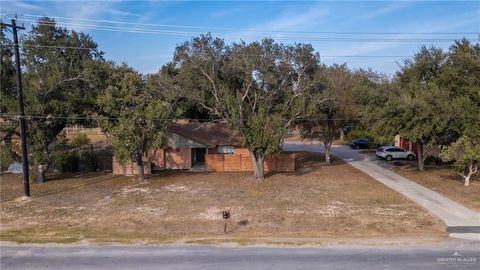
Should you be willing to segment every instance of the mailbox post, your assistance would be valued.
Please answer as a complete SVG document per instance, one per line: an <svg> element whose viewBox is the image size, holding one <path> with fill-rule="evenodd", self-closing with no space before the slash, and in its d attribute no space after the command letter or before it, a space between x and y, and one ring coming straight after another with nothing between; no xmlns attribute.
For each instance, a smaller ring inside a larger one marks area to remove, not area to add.
<svg viewBox="0 0 480 270"><path fill-rule="evenodd" d="M224 220L224 233L226 236L227 232L227 226L228 218L229 220L231 215L230 212L231 211L225 210L223 211L222 212L222 216Z"/></svg>

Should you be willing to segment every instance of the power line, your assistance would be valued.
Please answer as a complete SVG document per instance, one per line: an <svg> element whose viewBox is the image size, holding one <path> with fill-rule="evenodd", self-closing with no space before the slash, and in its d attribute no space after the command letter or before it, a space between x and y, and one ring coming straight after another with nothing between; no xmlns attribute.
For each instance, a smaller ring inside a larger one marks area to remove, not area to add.
<svg viewBox="0 0 480 270"><path fill-rule="evenodd" d="M410 58L414 56L402 55L320 55L320 57L331 58L335 57L342 58ZM20 47L42 48L65 49L72 49L89 50L93 50L100 49L97 47L82 47L72 46L50 45L46 45L24 44L20 44ZM258 55L248 54L233 54L236 55L252 56L256 56ZM1 44L4 46L14 46L14 44L12 43L9 43L5 44ZM170 56L163 56L163 58L169 58L174 56L172 55Z"/></svg>
<svg viewBox="0 0 480 270"><path fill-rule="evenodd" d="M109 31L131 33L157 34L160 35L185 36L198 36L206 33L198 32L187 32L172 30L160 30L141 28L133 28L110 26L95 25L75 23L51 22L39 22L35 20L23 19L20 20L33 25L53 26L82 27L93 30ZM333 37L326 37L290 36L288 37L275 37L276 40L293 41L307 41L330 42L452 42L456 39L448 38L432 38L428 39L416 38L363 38L341 37L331 38ZM218 34L225 38L252 39L264 39L264 36L239 36L227 34ZM467 39L471 41L477 41L477 39Z"/></svg>
<svg viewBox="0 0 480 270"><path fill-rule="evenodd" d="M475 35L480 33L478 32L373 32L351 31L300 31L278 30L263 30L243 28L220 27L202 26L185 25L165 24L143 23L109 20L103 20L87 19L67 17L39 15L24 14L21 16L38 18L47 17L55 19L72 20L113 24L133 25L148 26L171 28L194 29L216 30L233 31L254 32L259 33L290 33L313 34L324 34L347 35L345 34L354 35L380 35L397 34L420 35L471 35Z"/></svg>
<svg viewBox="0 0 480 270"><path fill-rule="evenodd" d="M23 47L42 48L49 48L68 49L78 49L91 50L95 50L99 48L97 47L86 47L70 46L52 45L44 45L26 44L21 44L18 46ZM1 44L4 46L14 46L14 44Z"/></svg>
<svg viewBox="0 0 480 270"><path fill-rule="evenodd" d="M61 119L84 120L127 120L131 118L119 117L112 117L90 116L62 116L40 115L25 115L24 118L27 119ZM294 120L299 121L317 121L346 120L344 121L353 120L387 120L395 119L399 120L406 119L410 119L410 117L361 117L339 118L313 118L309 117L307 118L298 118ZM214 122L225 121L222 119L211 119L203 118L205 119L185 118L155 118L151 120L163 121L167 120L174 121L182 120L193 121L210 121ZM467 116L461 116L451 117L448 119L480 119L479 116ZM0 114L1 117L5 117L15 119L21 117L17 115L5 114Z"/></svg>
<svg viewBox="0 0 480 270"><path fill-rule="evenodd" d="M320 58L412 58L416 56L414 55L357 55L324 55L320 54ZM20 47L42 48L63 49L68 49L91 50L95 50L100 49L97 47L84 47L72 46L50 45L46 45L24 44L19 44ZM259 56L252 54L247 54L233 53L232 55L236 56L240 55L245 56ZM1 46L16 46L12 43L8 43L6 44L1 44ZM471 57L475 57L475 55L465 53L459 55L462 55ZM174 55L164 55L166 56L161 56L161 58L172 58ZM458 55L460 54L455 54Z"/></svg>

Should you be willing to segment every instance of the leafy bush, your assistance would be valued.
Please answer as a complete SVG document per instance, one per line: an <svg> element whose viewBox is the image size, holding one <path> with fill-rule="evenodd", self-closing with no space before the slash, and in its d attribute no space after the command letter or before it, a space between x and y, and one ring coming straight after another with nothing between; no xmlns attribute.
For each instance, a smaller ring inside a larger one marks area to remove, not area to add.
<svg viewBox="0 0 480 270"><path fill-rule="evenodd" d="M346 136L347 141L349 141L349 142L355 139L362 138L366 138L370 140L372 142L376 141L375 140L373 133L369 131L356 129L351 129Z"/></svg>
<svg viewBox="0 0 480 270"><path fill-rule="evenodd" d="M53 168L57 170L59 170L63 172L74 172L78 171L79 159L77 153L73 152L62 152L58 153L53 153L51 159Z"/></svg>
<svg viewBox="0 0 480 270"><path fill-rule="evenodd" d="M80 163L83 164L88 171L96 171L97 169L97 158L93 153L89 152L82 152L80 156Z"/></svg>
<svg viewBox="0 0 480 270"><path fill-rule="evenodd" d="M2 171L7 169L9 165L15 161L11 150L11 147L6 145L0 145L0 166Z"/></svg>
<svg viewBox="0 0 480 270"><path fill-rule="evenodd" d="M438 157L430 155L431 156L426 157L424 163L426 165L441 165L445 164L440 157Z"/></svg>
<svg viewBox="0 0 480 270"><path fill-rule="evenodd" d="M468 134L463 135L455 142L443 149L440 156L444 162L452 161L454 162L452 166L455 171L461 175L464 179L464 185L469 186L471 177L479 171L478 169L480 165L480 130L476 129Z"/></svg>
<svg viewBox="0 0 480 270"><path fill-rule="evenodd" d="M79 133L72 138L71 143L72 145L76 146L85 145L90 143L90 139L87 135L83 133Z"/></svg>

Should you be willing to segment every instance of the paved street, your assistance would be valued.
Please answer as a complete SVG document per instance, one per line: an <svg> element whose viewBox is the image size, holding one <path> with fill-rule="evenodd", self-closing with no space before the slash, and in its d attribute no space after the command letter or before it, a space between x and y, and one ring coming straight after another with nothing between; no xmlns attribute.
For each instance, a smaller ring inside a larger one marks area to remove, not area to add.
<svg viewBox="0 0 480 270"><path fill-rule="evenodd" d="M378 160L374 157L359 153L358 151L354 150L347 146L335 145L332 149L332 154L342 159L361 171L365 173L408 198L438 217L449 227L450 236L480 240L480 213L467 208L437 193L393 172L386 167L388 166L386 162ZM316 152L323 152L323 146L320 144L313 144L292 143L283 145L285 150L296 150Z"/></svg>
<svg viewBox="0 0 480 270"><path fill-rule="evenodd" d="M480 257L478 246L468 245L445 246L432 248L357 248L345 247L323 248L266 248L228 247L224 248L205 246L192 246L188 247L176 246L44 246L2 246L1 253L1 270L14 269L67 269L71 270L80 269L188 269L273 269L277 270L286 269L387 269L480 269Z"/></svg>

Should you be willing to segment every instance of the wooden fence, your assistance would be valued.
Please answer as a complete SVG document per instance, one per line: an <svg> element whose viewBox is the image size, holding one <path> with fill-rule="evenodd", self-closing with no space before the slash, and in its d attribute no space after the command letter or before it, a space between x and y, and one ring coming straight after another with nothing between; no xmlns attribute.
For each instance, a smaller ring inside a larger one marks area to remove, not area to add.
<svg viewBox="0 0 480 270"><path fill-rule="evenodd" d="M230 155L210 154L205 155L205 165L206 171L215 171L219 172L224 171L253 171L253 167L252 160L250 155ZM264 163L264 167L265 171L291 172L295 171L295 154L280 154L265 159Z"/></svg>

